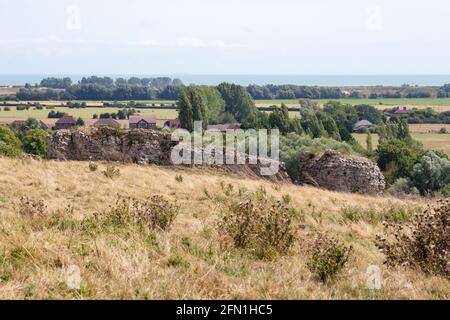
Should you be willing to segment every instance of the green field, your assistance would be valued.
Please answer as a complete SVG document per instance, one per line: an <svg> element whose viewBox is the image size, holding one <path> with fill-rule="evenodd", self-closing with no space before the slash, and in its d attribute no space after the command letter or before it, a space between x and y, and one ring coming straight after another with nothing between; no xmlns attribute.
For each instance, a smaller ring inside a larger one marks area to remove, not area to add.
<svg viewBox="0 0 450 320"><path fill-rule="evenodd" d="M95 108L96 107L81 108L55 107L53 110L57 111L64 112L76 118L80 117L84 119L91 119L94 114L108 113L112 113L116 112L120 110L120 108L101 107ZM0 107L0 118L22 119L26 119L30 117L38 119L46 119L50 110L49 109L37 110L32 107L28 110L19 110L15 107L10 107L11 111L4 111L4 107ZM173 109L137 109L141 114L146 115L155 115L159 119L173 119L177 117L177 111Z"/></svg>
<svg viewBox="0 0 450 320"><path fill-rule="evenodd" d="M425 148L429 149L442 151L446 153L450 156L450 134L425 133L421 133L413 132L412 137L423 144ZM356 140L365 148L367 147L366 143L366 139L367 135L365 134L353 134ZM378 135L372 133L372 140L373 148L376 148L378 144Z"/></svg>
<svg viewBox="0 0 450 320"><path fill-rule="evenodd" d="M311 100L316 101L322 104L327 102L331 100L349 104L354 105L360 104L381 105L393 106L394 105L405 105L428 106L450 106L450 98L429 98L413 99L400 98L396 99L329 99ZM299 99L286 100L280 99L281 100L276 99L274 100L257 100L255 101L257 105L278 105L283 103L286 104L299 104Z"/></svg>

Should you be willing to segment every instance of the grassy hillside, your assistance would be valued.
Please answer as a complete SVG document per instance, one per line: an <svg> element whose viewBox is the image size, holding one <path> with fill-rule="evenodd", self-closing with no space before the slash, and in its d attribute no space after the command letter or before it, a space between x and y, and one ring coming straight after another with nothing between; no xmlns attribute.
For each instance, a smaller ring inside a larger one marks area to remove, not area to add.
<svg viewBox="0 0 450 320"><path fill-rule="evenodd" d="M38 161L0 158L0 298L27 299L67 298L192 299L238 298L251 299L427 299L431 298L450 299L450 282L443 278L425 275L418 271L399 269L387 269L383 264L384 258L374 244L375 234L383 230L378 215L402 221L416 208L426 204L420 201L337 193L312 188L289 185L275 185L267 181L247 179L199 169L176 169L151 166L119 165L120 174L110 179L103 173L107 164L100 163L96 171L91 171L87 162ZM227 200L237 194L237 190L244 192L257 191L288 200L297 213L294 228L299 238L288 253L273 260L262 260L242 250L228 249L223 244L217 226ZM153 231L113 220L118 196L142 199L160 193L181 207L170 231ZM310 255L311 241L319 231L330 233L353 247L353 254L342 272L334 279L323 285L311 274L306 265ZM373 264L381 266L382 290L371 290L366 287L366 268ZM66 270L69 265L77 265L81 270L81 289L73 290L68 289ZM363 212L372 207L372 215L354 219L352 212ZM42 203L20 201L25 196ZM99 224L94 221L110 221L110 224ZM37 217L29 212L40 211Z"/></svg>

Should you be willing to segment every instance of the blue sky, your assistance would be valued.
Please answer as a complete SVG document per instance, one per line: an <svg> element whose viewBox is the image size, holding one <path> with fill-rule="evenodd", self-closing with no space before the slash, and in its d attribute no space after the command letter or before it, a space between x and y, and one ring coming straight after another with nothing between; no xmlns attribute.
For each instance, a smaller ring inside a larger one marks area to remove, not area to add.
<svg viewBox="0 0 450 320"><path fill-rule="evenodd" d="M450 74L450 42L447 35L450 30L450 2L443 0L418 1L414 0L344 0L340 1L326 0L303 1L297 0L229 0L225 1L203 0L130 0L126 1L112 0L0 0L0 74L25 74L30 73L63 74L83 73L88 74L165 74L182 73L205 74Z"/></svg>

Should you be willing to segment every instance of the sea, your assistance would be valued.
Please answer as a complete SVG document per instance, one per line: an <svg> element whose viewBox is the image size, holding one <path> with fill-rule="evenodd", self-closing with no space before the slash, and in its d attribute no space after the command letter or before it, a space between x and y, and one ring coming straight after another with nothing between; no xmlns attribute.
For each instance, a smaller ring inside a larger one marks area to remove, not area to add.
<svg viewBox="0 0 450 320"><path fill-rule="evenodd" d="M260 74L256 75L246 74L165 74L154 75L150 74L94 74L98 76L108 76L112 78L116 78L120 77L127 78L134 76L142 78L147 77L165 77L178 78L182 80L184 84L211 85L216 85L222 82L228 82L243 85L255 84L257 85L274 84L278 85L285 84L316 86L399 86L403 85L434 86L441 86L450 82L450 75L438 74L440 75L310 75L280 74L266 75ZM0 74L0 86L21 85L28 83L32 84L39 83L43 78L50 77L69 77L75 82L79 80L83 77L92 76L89 74Z"/></svg>

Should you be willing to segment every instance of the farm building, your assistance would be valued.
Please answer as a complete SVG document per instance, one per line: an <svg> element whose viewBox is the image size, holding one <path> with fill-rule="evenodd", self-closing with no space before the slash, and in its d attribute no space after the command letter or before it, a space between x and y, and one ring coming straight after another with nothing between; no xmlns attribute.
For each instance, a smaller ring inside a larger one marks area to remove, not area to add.
<svg viewBox="0 0 450 320"><path fill-rule="evenodd" d="M359 120L354 126L354 132L359 133L364 133L368 131L373 125L370 121L366 120Z"/></svg>
<svg viewBox="0 0 450 320"><path fill-rule="evenodd" d="M149 117L138 115L133 115L129 117L129 128L132 129L156 129L156 124L157 120L155 116L149 116Z"/></svg>
<svg viewBox="0 0 450 320"><path fill-rule="evenodd" d="M228 130L235 130L240 129L240 124L236 123L237 124L224 124L212 125L208 125L207 130L212 130L216 131L225 132Z"/></svg>
<svg viewBox="0 0 450 320"><path fill-rule="evenodd" d="M71 116L63 116L63 117L57 120L55 124L55 128L58 129L68 129L75 126L76 124L76 120Z"/></svg>
<svg viewBox="0 0 450 320"><path fill-rule="evenodd" d="M171 130L180 128L181 126L179 119L170 119L172 120L167 120L164 124L164 128L162 129L169 131Z"/></svg>
<svg viewBox="0 0 450 320"><path fill-rule="evenodd" d="M409 113L412 109L410 106L399 106L396 111L394 111L393 115L401 115Z"/></svg>
<svg viewBox="0 0 450 320"><path fill-rule="evenodd" d="M111 118L106 118L108 119L100 119L93 124L94 127L107 127L116 128L120 128L120 124L115 120Z"/></svg>

